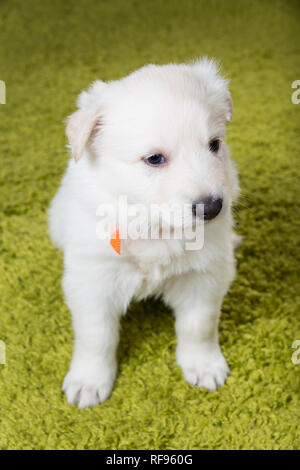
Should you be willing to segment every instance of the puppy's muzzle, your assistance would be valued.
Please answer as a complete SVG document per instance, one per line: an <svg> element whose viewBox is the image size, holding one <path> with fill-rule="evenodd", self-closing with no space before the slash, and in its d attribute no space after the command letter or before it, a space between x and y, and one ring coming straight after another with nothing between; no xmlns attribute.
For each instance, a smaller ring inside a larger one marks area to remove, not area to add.
<svg viewBox="0 0 300 470"><path fill-rule="evenodd" d="M206 197L208 198L203 199L193 202L192 207L192 211L193 215L201 218L205 220L203 221L208 221L214 219L221 211L223 204L223 200L224 199L220 198Z"/></svg>

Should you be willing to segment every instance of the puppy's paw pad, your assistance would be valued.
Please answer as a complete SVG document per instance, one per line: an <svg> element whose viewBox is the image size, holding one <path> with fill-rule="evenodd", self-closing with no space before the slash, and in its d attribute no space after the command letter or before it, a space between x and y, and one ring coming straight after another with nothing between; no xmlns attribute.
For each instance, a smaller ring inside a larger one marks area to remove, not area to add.
<svg viewBox="0 0 300 470"><path fill-rule="evenodd" d="M70 371L65 378L63 384L62 389L65 393L69 404L74 405L78 404L78 407L82 409L95 406L99 403L103 402L110 396L113 386L114 381L113 379L105 381L102 381L101 378L96 378L92 379L82 378L81 379L77 377Z"/></svg>

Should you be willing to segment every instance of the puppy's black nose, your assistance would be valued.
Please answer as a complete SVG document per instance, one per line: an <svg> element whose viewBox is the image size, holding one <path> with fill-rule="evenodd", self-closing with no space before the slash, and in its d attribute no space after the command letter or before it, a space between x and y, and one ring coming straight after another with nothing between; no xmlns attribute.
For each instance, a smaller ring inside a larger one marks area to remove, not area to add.
<svg viewBox="0 0 300 470"><path fill-rule="evenodd" d="M209 197L204 199L196 201L192 204L192 212L194 216L200 216L206 221L214 219L220 212L222 208L223 202L222 198L219 198L215 199L211 197Z"/></svg>

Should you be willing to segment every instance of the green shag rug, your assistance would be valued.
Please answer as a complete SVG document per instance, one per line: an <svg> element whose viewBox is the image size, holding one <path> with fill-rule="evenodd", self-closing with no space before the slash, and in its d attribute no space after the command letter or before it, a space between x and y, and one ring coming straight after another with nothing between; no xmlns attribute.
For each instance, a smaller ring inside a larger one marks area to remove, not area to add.
<svg viewBox="0 0 300 470"><path fill-rule="evenodd" d="M0 340L6 344L6 364L0 366L0 449L299 449L300 387L300 365L292 362L293 342L300 339L300 205L300 131L300 105L291 104L292 82L300 78L299 1L197 0L110 0L0 0L0 79L6 82L6 104L0 104L1 206ZM71 358L72 336L71 319L61 292L62 256L49 242L47 230L47 207L60 183L68 158L65 148L64 118L74 110L76 95L98 77L107 80L118 79L146 63L187 62L205 54L221 60L223 72L230 78L234 107L234 118L228 129L228 141L240 172L242 196L236 210L237 230L246 238L238 253L238 275L225 301L220 329L220 340L232 373L226 385L215 394L187 385L174 358L175 342L172 314L159 302L151 301L132 305L123 321L119 358L120 369L114 392L106 403L84 411L68 405L60 389Z"/></svg>

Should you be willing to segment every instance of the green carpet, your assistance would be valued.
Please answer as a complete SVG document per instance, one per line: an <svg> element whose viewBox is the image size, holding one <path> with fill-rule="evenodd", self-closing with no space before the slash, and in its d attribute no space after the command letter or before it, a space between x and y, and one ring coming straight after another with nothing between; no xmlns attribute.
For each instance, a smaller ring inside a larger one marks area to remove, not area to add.
<svg viewBox="0 0 300 470"><path fill-rule="evenodd" d="M0 339L6 343L6 365L0 365L0 449L299 449L300 387L300 366L292 362L292 343L300 337L299 315L300 307L300 187L299 182L300 106L291 103L292 82L300 78L299 1L206 0L196 1L86 0L0 0L0 79L6 82L6 104L0 104L1 199L0 212L1 216ZM228 141L240 172L242 195L236 211L237 231L246 237L238 253L238 276L225 301L220 329L220 340L232 373L226 385L215 394L186 385L174 359L175 340L172 315L161 303L153 301L132 305L122 324L122 338L119 350L120 371L113 394L107 402L92 409L82 410L67 405L60 388L71 358L72 342L71 319L61 292L62 256L50 243L47 232L47 206L58 187L68 159L65 149L64 118L75 109L76 95L98 77L107 80L117 79L148 62L162 63L188 61L203 55L214 56L222 62L222 70L230 78L234 107L234 118L228 129Z"/></svg>

